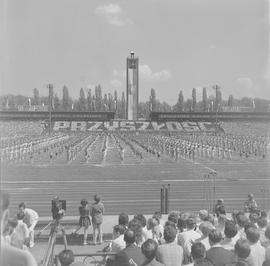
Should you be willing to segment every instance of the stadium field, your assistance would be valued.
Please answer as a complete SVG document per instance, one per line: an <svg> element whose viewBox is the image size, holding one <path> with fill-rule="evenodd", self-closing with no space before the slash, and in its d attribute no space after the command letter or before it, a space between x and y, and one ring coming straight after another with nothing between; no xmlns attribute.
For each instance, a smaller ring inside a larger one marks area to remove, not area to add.
<svg viewBox="0 0 270 266"><path fill-rule="evenodd" d="M38 211L41 216L50 216L50 201L56 195L67 200L67 216L78 215L78 207L81 199L86 198L91 202L95 193L100 194L105 205L106 214L117 214L124 212L131 214L138 213L150 214L160 209L160 190L162 186L170 184L170 199L169 206L170 210L191 211L197 211L203 208L208 208L219 198L223 198L228 211L235 209L242 209L248 193L254 193L257 203L261 209L270 209L270 165L269 158L262 160L248 159L209 161L198 160L194 161L180 159L178 163L171 160L152 161L140 163L91 164L74 162L67 164L62 163L56 164L42 163L33 165L29 164L18 164L2 166L2 187L11 192L11 212L15 212L19 203L24 200L28 206Z"/></svg>

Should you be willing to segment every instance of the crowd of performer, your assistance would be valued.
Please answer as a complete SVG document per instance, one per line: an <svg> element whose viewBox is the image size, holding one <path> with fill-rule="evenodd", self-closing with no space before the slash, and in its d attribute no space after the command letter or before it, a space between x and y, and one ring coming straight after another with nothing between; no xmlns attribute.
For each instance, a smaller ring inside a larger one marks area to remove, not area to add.
<svg viewBox="0 0 270 266"><path fill-rule="evenodd" d="M265 159L269 151L269 136L256 136L224 134L207 134L202 132L192 133L144 132L93 132L89 133L71 133L73 134L56 133L50 136L46 135L23 142L12 145L3 145L0 150L1 162L18 163L26 161L34 163L38 157L45 157L51 162L57 160L61 155L66 154L66 162L71 162L76 159L79 154L83 154L85 163L98 152L102 153L101 161L105 162L108 151L108 141L113 142L113 145L117 152L121 162L123 162L125 157L125 152L128 148L141 163L145 157L154 156L159 161L162 156L168 157L175 161L179 161L179 158L193 160L199 159L208 160L231 160L234 158L239 158L246 159L250 158L257 159Z"/></svg>

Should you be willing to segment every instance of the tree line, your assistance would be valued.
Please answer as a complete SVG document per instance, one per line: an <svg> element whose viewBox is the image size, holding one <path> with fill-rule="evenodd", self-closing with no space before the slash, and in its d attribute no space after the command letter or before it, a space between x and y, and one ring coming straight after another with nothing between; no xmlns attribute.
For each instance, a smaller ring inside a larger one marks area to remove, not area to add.
<svg viewBox="0 0 270 266"><path fill-rule="evenodd" d="M140 102L138 108L138 118L148 118L150 113L154 111L161 112L222 112L234 107L243 107L258 112L264 112L269 111L270 101L265 99L244 97L241 99L236 99L230 94L227 100L222 98L222 89L217 85L212 87L215 89L215 96L212 95L208 97L206 88L203 88L201 99L198 99L196 87L192 89L192 97L185 99L182 89L179 91L176 103L171 105L164 101L160 101L157 96L155 88L151 88L150 93L149 100L145 102ZM123 91L119 96L116 89L113 93L102 93L101 85L97 85L94 89L86 89L80 88L78 99L72 99L69 94L69 90L67 86L63 86L62 91L62 99L55 93L52 94L52 106L54 111L87 111L91 112L100 111L106 111L115 112L116 118L125 118L126 100L125 94ZM49 96L40 96L38 88L33 88L33 94L31 97L20 95L6 95L0 96L0 106L1 110L17 110L19 105L49 105Z"/></svg>

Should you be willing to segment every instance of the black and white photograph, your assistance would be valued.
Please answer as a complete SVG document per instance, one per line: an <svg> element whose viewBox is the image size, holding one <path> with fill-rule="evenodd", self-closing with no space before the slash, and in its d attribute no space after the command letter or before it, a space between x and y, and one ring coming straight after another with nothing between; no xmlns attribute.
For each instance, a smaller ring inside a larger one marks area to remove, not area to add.
<svg viewBox="0 0 270 266"><path fill-rule="evenodd" d="M270 266L270 0L1 0L0 5L0 68L0 193L1 243L0 266L266 266Z"/></svg>

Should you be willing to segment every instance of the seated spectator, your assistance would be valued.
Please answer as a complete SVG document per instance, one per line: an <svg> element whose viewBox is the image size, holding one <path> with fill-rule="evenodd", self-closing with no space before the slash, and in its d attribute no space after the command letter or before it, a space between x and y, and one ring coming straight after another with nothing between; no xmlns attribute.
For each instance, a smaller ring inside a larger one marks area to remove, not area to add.
<svg viewBox="0 0 270 266"><path fill-rule="evenodd" d="M141 250L138 246L135 245L135 233L131 229L127 229L124 234L124 240L126 244L126 248L117 253L115 257L115 265L118 266L137 265L142 265L145 261L146 259Z"/></svg>
<svg viewBox="0 0 270 266"><path fill-rule="evenodd" d="M209 215L207 210L200 210L199 213L199 217L200 221L199 221L198 225L203 222L206 221L207 221L207 219L208 215Z"/></svg>
<svg viewBox="0 0 270 266"><path fill-rule="evenodd" d="M185 262L187 263L188 262L191 260L191 246L195 241L197 239L201 237L201 234L196 231L196 221L194 216L190 216L187 220L187 230L183 232L179 233L178 238L178 244L183 247L184 253Z"/></svg>
<svg viewBox="0 0 270 266"><path fill-rule="evenodd" d="M68 266L72 265L72 264L74 261L74 255L72 250L66 249L62 251L58 254L58 258L61 264L61 266Z"/></svg>
<svg viewBox="0 0 270 266"><path fill-rule="evenodd" d="M118 224L121 225L126 229L128 228L129 218L129 216L125 213L121 213L118 218Z"/></svg>
<svg viewBox="0 0 270 266"><path fill-rule="evenodd" d="M201 223L199 227L200 232L201 230L202 236L194 241L196 242L194 243L202 243L204 246L207 251L208 249L209 251L210 247L208 236L210 232L214 229L214 227L210 222L206 221L202 223Z"/></svg>
<svg viewBox="0 0 270 266"><path fill-rule="evenodd" d="M164 227L164 235L165 243L159 246L158 247L157 252L156 259L167 266L174 266L178 265L181 266L183 261L183 249L181 246L177 245L175 241L177 233L175 226L169 225Z"/></svg>
<svg viewBox="0 0 270 266"><path fill-rule="evenodd" d="M266 228L265 235L265 236L268 242L264 244L267 246L265 246L266 252L266 260L270 260L270 225Z"/></svg>
<svg viewBox="0 0 270 266"><path fill-rule="evenodd" d="M236 256L236 260L234 264L233 262L233 265L237 265L237 263L242 262L248 265L249 265L248 258L250 254L251 248L250 250L250 246L248 240L244 239L238 239L234 247L234 251Z"/></svg>
<svg viewBox="0 0 270 266"><path fill-rule="evenodd" d="M236 216L237 223L238 227L238 230L239 238L246 238L245 230L245 226L247 225L249 221L247 217L243 214L240 214Z"/></svg>
<svg viewBox="0 0 270 266"><path fill-rule="evenodd" d="M142 252L146 258L146 260L143 266L162 266L165 265L161 263L156 260L156 254L158 245L156 241L151 239L147 239L143 244L141 248Z"/></svg>
<svg viewBox="0 0 270 266"><path fill-rule="evenodd" d="M1 248L0 265L11 266L37 266L37 264L34 258L30 252L18 249L18 248L13 247L5 242L6 241L1 241ZM3 231L6 226L8 222L9 214L9 194L5 191L0 191L0 214L1 224L0 229L1 227L1 238L3 238Z"/></svg>
<svg viewBox="0 0 270 266"><path fill-rule="evenodd" d="M175 211L174 211L170 213L169 213L168 217L168 221L169 221L175 224L176 228L177 226L179 217L179 213Z"/></svg>
<svg viewBox="0 0 270 266"><path fill-rule="evenodd" d="M116 253L122 250L126 247L126 244L124 240L124 236L125 228L121 225L115 225L113 229L113 238L111 251Z"/></svg>
<svg viewBox="0 0 270 266"><path fill-rule="evenodd" d="M257 212L252 212L251 214L250 212L249 218L250 222L257 228L258 228L257 222L259 218L259 216Z"/></svg>
<svg viewBox="0 0 270 266"><path fill-rule="evenodd" d="M211 261L212 264L216 266L222 266L225 264L230 264L234 262L234 253L230 251L225 249L220 245L222 238L222 234L216 230L215 229L211 231L208 236L210 245L211 247L206 253L206 258Z"/></svg>
<svg viewBox="0 0 270 266"><path fill-rule="evenodd" d="M153 240L154 238L157 242L157 243L161 244L163 238L163 234L164 228L160 223L160 221L157 217L153 216L152 221L153 224L152 225L153 229L152 227ZM150 221L149 222L150 224Z"/></svg>
<svg viewBox="0 0 270 266"><path fill-rule="evenodd" d="M226 249L229 250L234 250L234 247L236 242L239 238L237 235L237 228L236 224L232 221L227 220L225 223L225 227L224 232L225 237L224 240L221 241L221 246Z"/></svg>
<svg viewBox="0 0 270 266"><path fill-rule="evenodd" d="M142 247L141 246L144 241L143 240L142 231L142 227L141 223L137 220L134 219L129 222L128 229L130 229L134 232L135 236L135 243L138 247Z"/></svg>
<svg viewBox="0 0 270 266"><path fill-rule="evenodd" d="M18 248L22 249L26 248L26 243L29 242L29 230L27 226L23 221L24 217L25 216L23 212L21 212L17 214L17 225L14 231L11 236L11 245L12 245Z"/></svg>
<svg viewBox="0 0 270 266"><path fill-rule="evenodd" d="M3 238L4 240L7 244L11 244L11 237L14 232L15 228L16 228L18 223L17 220L18 219L9 219L7 225L4 229L3 234Z"/></svg>
<svg viewBox="0 0 270 266"><path fill-rule="evenodd" d="M258 229L254 228L255 227L251 227L246 230L246 235L247 239L249 242L251 251L249 256L248 260L252 265L257 266L261 266L263 262L265 259L265 248L261 246L261 245L259 241L260 235Z"/></svg>
<svg viewBox="0 0 270 266"><path fill-rule="evenodd" d="M266 237L265 234L268 223L266 218L262 217L259 217L257 221L259 233L260 233L260 241L262 246L266 248L268 246L268 242L269 242Z"/></svg>
<svg viewBox="0 0 270 266"><path fill-rule="evenodd" d="M146 224L147 226L147 222L145 216L141 214L137 214L135 217L134 215L134 219L139 221L141 223L142 229L143 242L147 240L148 239L152 239L153 236L152 231L153 230L148 230Z"/></svg>
<svg viewBox="0 0 270 266"><path fill-rule="evenodd" d="M192 266L190 265L199 266L212 266L212 263L207 259L206 258L206 251L205 247L202 243L198 242L193 244L192 243L191 250L191 254L193 261L193 263L187 265Z"/></svg>
<svg viewBox="0 0 270 266"><path fill-rule="evenodd" d="M215 227L218 232L221 232L222 236L224 236L225 225L226 219L227 221L226 215L223 214L219 214L218 219L217 217L217 222L215 226Z"/></svg>
<svg viewBox="0 0 270 266"><path fill-rule="evenodd" d="M156 211L153 216L153 218L157 218L159 220L159 224L164 228L165 224L165 221L162 219L162 215L160 211Z"/></svg>
<svg viewBox="0 0 270 266"><path fill-rule="evenodd" d="M185 213L180 213L178 220L177 225L179 232L182 232L186 231L187 227L187 219L189 218L190 214L190 213L183 212Z"/></svg>

